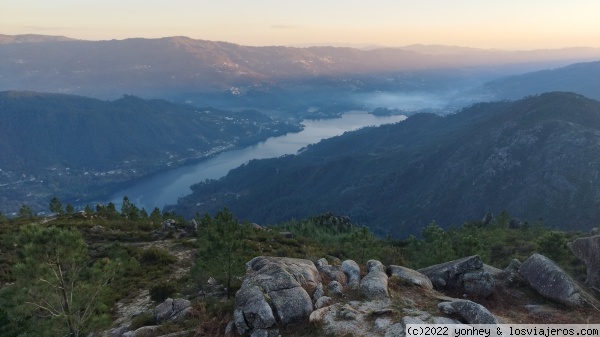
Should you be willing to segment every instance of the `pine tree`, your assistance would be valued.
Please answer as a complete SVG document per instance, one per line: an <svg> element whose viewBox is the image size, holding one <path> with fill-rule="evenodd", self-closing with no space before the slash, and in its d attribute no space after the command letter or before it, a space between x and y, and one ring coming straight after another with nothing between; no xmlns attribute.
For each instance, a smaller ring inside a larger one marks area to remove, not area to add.
<svg viewBox="0 0 600 337"><path fill-rule="evenodd" d="M24 314L35 318L37 327L41 327L45 330L37 333L44 335L65 335L73 337L86 336L104 317L99 314L102 305L100 298L107 289L107 284L115 274L118 264L108 259L103 259L90 266L88 262L88 250L87 245L78 231L50 227L46 228L35 224L23 227L16 240L20 248L20 261L14 266L15 285L25 300L21 304Z"/></svg>
<svg viewBox="0 0 600 337"><path fill-rule="evenodd" d="M199 251L197 264L195 269L197 273L201 274L207 279L213 277L226 285L228 299L231 297L234 284L234 276L244 274L244 252L247 248L245 241L248 226L239 224L237 219L234 219L232 214L226 207L223 211L219 211L213 219L207 214L200 221L198 232Z"/></svg>
<svg viewBox="0 0 600 337"><path fill-rule="evenodd" d="M60 215L64 213L61 201L55 196L53 196L49 203L49 209L51 213L56 213Z"/></svg>

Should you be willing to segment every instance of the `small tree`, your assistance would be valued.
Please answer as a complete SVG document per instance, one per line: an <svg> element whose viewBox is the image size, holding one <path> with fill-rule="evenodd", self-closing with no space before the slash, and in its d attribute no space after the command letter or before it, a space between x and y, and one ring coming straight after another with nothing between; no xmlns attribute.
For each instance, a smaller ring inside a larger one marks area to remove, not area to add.
<svg viewBox="0 0 600 337"><path fill-rule="evenodd" d="M25 204L23 204L20 208L18 214L19 218L33 218L35 213L31 207Z"/></svg>
<svg viewBox="0 0 600 337"><path fill-rule="evenodd" d="M66 214L71 215L73 215L75 211L75 209L73 205L69 203L66 206L65 211L66 209Z"/></svg>
<svg viewBox="0 0 600 337"><path fill-rule="evenodd" d="M15 285L23 297L22 307L27 315L36 317L49 335L64 335L72 337L85 336L104 318L100 313L103 306L100 300L101 295L107 290L107 284L116 272L117 264L107 259L102 259L89 267L88 260L88 248L80 233L75 230L59 229L55 227L45 228L35 224L23 227L17 239L20 249L20 260L14 268Z"/></svg>
<svg viewBox="0 0 600 337"><path fill-rule="evenodd" d="M349 254L350 253L350 258L357 259L359 263L364 264L367 260L376 258L378 255L377 253L378 249L377 240L375 236L369 231L368 227L364 226L360 228L353 230L347 242Z"/></svg>
<svg viewBox="0 0 600 337"><path fill-rule="evenodd" d="M49 209L51 213L63 214L64 212L63 210L61 201L55 196L53 196L50 201L49 204Z"/></svg>
<svg viewBox="0 0 600 337"><path fill-rule="evenodd" d="M153 224L159 224L162 222L163 218L162 214L159 208L157 207L155 207L151 213L150 216L150 220L151 220Z"/></svg>
<svg viewBox="0 0 600 337"><path fill-rule="evenodd" d="M201 221L198 230L198 238L199 248L198 261L195 269L196 273L200 273L207 278L211 276L225 284L227 288L227 299L231 297L234 284L234 276L243 274L244 270L245 256L244 252L247 247L244 240L246 236L247 226L239 224L237 219L234 219L232 215L226 207L223 211L218 211L213 220L207 213Z"/></svg>
<svg viewBox="0 0 600 337"><path fill-rule="evenodd" d="M84 210L86 215L93 215L94 213L93 209L92 208L89 204L87 204Z"/></svg>
<svg viewBox="0 0 600 337"><path fill-rule="evenodd" d="M139 216L139 209L131 202L127 196L124 196L123 199L121 210L121 215L129 219L130 220L138 220Z"/></svg>

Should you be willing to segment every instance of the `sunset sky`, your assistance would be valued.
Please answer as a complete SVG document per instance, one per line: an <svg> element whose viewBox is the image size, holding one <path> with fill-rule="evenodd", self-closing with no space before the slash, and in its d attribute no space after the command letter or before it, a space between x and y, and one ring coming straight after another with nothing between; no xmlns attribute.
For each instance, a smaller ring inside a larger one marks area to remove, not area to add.
<svg viewBox="0 0 600 337"><path fill-rule="evenodd" d="M297 1L275 0L159 0L0 0L0 34L32 34L61 35L75 38L93 40L121 39L133 37L145 37L186 36L197 39L227 41L248 46L325 44L402 46L412 44L440 44L487 48L520 49L554 48L580 46L600 47L600 1L596 0L386 0L311 0Z"/></svg>

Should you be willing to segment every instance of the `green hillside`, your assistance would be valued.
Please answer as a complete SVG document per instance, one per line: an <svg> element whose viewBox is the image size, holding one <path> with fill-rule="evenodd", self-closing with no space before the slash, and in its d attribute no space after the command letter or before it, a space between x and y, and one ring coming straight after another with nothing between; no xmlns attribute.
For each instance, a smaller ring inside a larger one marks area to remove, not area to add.
<svg viewBox="0 0 600 337"><path fill-rule="evenodd" d="M208 156L212 153L255 143L272 136L298 130L298 126L278 122L256 111L231 112L172 103L162 100L144 100L130 95L114 101L105 101L78 96L27 92L0 92L0 155L3 159L0 165L0 209L6 211L17 209L20 203L37 204L36 198L46 200L54 194L70 199L93 195L101 195L107 185L124 182Z"/></svg>
<svg viewBox="0 0 600 337"><path fill-rule="evenodd" d="M201 183L193 186L193 195L182 198L174 208L180 214L192 215L196 212L213 212L226 205L241 218L271 224L328 211L349 216L359 224L368 226L380 234L401 237L419 232L421 228L433 220L445 227L470 219L479 220L487 212L498 214L504 210L524 221L535 222L541 221L552 227L587 230L595 225L600 217L600 175L597 155L600 151L600 103L572 93L548 93L513 102L481 103L445 117L429 114L417 114L398 124L365 129L330 139L309 147L299 155L267 160L254 161L231 172L221 180Z"/></svg>

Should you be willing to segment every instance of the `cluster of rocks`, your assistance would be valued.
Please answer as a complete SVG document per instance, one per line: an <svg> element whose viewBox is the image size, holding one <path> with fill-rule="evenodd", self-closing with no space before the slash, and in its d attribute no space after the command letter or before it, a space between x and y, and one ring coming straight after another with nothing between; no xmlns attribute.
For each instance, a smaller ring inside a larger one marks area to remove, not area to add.
<svg viewBox="0 0 600 337"><path fill-rule="evenodd" d="M485 265L479 256L471 256L417 270L397 265L384 266L380 261L368 260L364 270L353 260L335 261L331 266L327 259L319 259L314 264L311 260L276 257L257 257L246 263L247 271L240 290L236 293L234 319L227 327L226 334L259 337L279 336L282 328L297 323L308 323L320 327L326 333L334 335L375 336L403 336L406 324L428 323L433 324L496 324L503 321L477 302L493 295L502 296L519 292L519 287L528 286L547 299L571 307L581 307L589 303L598 304L597 300L555 263L543 255L534 254L523 262L514 259L504 270ZM154 335L162 322L180 323L192 314L190 302L184 299L168 299L151 310L155 324L131 330L129 324L110 330L109 337L130 337ZM587 286L600 292L600 235L594 235L569 242L569 249L587 265ZM390 294L391 285L413 285L436 300L438 313L422 311L407 299L397 298L397 293ZM524 308L538 316L553 315L556 310L546 305L530 304ZM406 301L407 305L398 306L397 301ZM170 230L171 224L166 224L166 230Z"/></svg>
<svg viewBox="0 0 600 337"><path fill-rule="evenodd" d="M549 259L539 254L534 254L522 263L514 259L508 267L502 270L484 264L479 256L471 256L421 269L417 271L402 266L392 265L386 267L376 260L369 260L366 264L366 274L362 274L359 266L355 261L347 260L331 266L325 258L314 263L310 260L275 257L257 257L247 263L247 273L241 288L236 295L234 319L228 326L227 333L232 336L234 329L243 336L278 336L281 328L294 323L309 322L334 335L397 336L402 335L406 324L424 323L443 324L463 323L476 324L496 324L500 322L492 313L475 301L515 286L528 285L541 295L556 302L577 307L593 301L592 297L557 265ZM437 290L456 297L437 296L439 317L410 306L403 309L393 306L388 287L389 277L395 278L394 282L416 286L433 293ZM597 264L599 236L579 242L574 242L569 246L585 253L586 259ZM588 282L595 282L599 279L596 271L593 275L588 274ZM532 305L530 310L547 310L537 305Z"/></svg>
<svg viewBox="0 0 600 337"><path fill-rule="evenodd" d="M197 221L193 219L186 223L188 224L179 224L173 219L167 219L162 222L160 228L152 231L152 237L156 239L175 238L183 238L188 237L195 236L197 231L198 225Z"/></svg>
<svg viewBox="0 0 600 337"><path fill-rule="evenodd" d="M388 280L390 276L400 278L415 285L433 289L432 284L428 277L416 271L400 266L385 267L379 261L370 260L366 263L367 273L362 278L360 267L355 261L347 260L338 265L329 265L326 259L320 259L314 264L310 260L274 257L257 257L247 263L247 274L240 289L236 295L236 303L234 318L227 330L231 334L234 328L243 336L278 336L280 327L295 323L306 322L320 326L326 331L337 334L346 332L356 335L360 330L366 335L396 336L398 331L403 331L404 324L418 322L455 323L460 322L446 317L431 316L424 312L409 312L401 322L395 322L389 317L394 311L388 289ZM442 313L451 313L472 322L485 324L493 317L489 311L473 302L462 300L442 302L440 309ZM360 295L364 300L344 301L349 291Z"/></svg>
<svg viewBox="0 0 600 337"><path fill-rule="evenodd" d="M154 324L146 326L139 327L134 330L131 329L129 324L110 330L109 337L140 337L152 335L160 328L160 324L164 322L180 323L192 316L191 302L188 300L179 298L175 299L169 298L157 306L150 312L154 318ZM144 313L138 313L139 315Z"/></svg>

